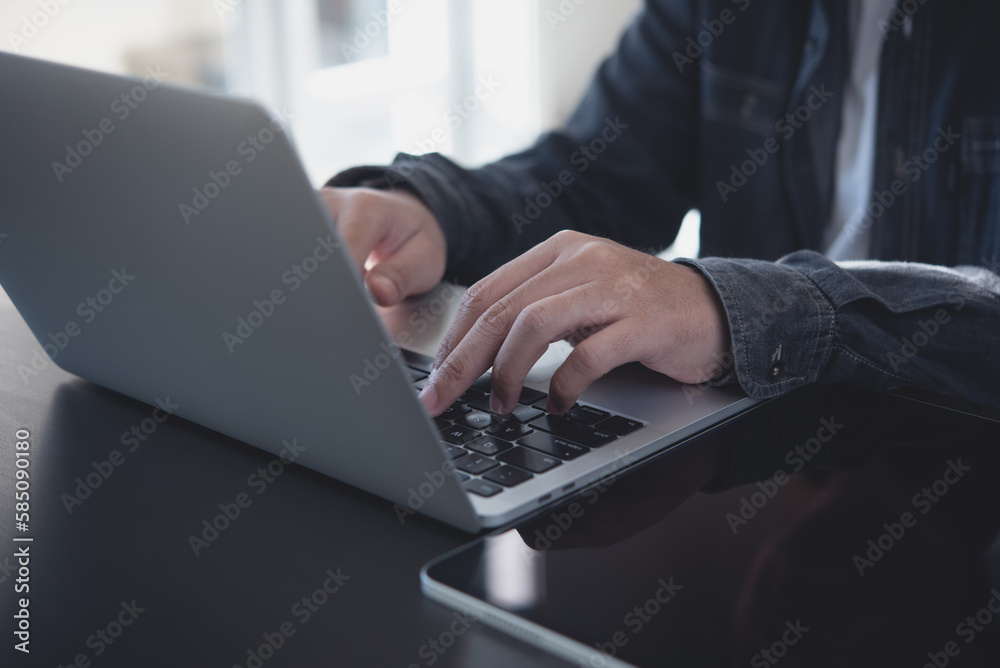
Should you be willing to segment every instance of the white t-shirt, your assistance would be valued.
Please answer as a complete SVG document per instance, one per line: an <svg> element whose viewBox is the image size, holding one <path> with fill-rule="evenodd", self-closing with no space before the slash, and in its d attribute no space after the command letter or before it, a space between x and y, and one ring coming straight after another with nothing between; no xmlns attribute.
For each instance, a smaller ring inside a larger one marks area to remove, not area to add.
<svg viewBox="0 0 1000 668"><path fill-rule="evenodd" d="M896 0L851 0L848 10L849 32L849 50L853 55L848 78L845 83L842 111L842 125L837 147L835 192L832 213L824 235L825 255L834 261L870 258L871 248L871 227L878 222L864 218L871 194L875 152L875 127L878 104L879 63L885 38L878 22L887 18Z"/></svg>

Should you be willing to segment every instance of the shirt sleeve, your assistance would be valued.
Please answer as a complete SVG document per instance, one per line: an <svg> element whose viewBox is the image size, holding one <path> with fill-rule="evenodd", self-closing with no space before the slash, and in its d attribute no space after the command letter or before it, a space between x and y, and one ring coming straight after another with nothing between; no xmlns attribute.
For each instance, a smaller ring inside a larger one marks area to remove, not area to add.
<svg viewBox="0 0 1000 668"><path fill-rule="evenodd" d="M584 99L563 129L545 135L530 149L477 169L467 169L437 153L418 157L401 153L389 167L358 167L342 172L327 183L332 186L366 185L387 188L403 185L422 198L442 225L448 244L447 278L467 285L565 228L614 239L632 247L654 252L672 243L685 213L696 205L695 134L689 130L697 125L697 65L673 61L695 24L695 2L684 2L648 3L625 33L615 53L601 67Z"/></svg>
<svg viewBox="0 0 1000 668"><path fill-rule="evenodd" d="M700 270L713 285L723 305L730 328L735 378L749 397L770 398L806 384L845 381L885 390L912 388L941 392L984 405L1000 406L1000 350L995 333L1000 322L1000 276L983 267L964 266L948 268L916 263L866 261L835 263L813 251L799 251L772 263L746 259L712 258L679 261Z"/></svg>

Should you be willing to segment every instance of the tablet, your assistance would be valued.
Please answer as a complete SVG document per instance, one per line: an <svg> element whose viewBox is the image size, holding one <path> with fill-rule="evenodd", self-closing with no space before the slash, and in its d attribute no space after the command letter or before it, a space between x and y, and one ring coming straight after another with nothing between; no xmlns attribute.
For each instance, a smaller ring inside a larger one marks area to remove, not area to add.
<svg viewBox="0 0 1000 668"><path fill-rule="evenodd" d="M998 665L1000 612L1000 422L967 407L957 410L855 388L815 388L789 394L691 439L633 471L606 480L516 526L493 533L427 564L421 573L423 592L430 598L552 653L575 666L610 666L919 666Z"/></svg>

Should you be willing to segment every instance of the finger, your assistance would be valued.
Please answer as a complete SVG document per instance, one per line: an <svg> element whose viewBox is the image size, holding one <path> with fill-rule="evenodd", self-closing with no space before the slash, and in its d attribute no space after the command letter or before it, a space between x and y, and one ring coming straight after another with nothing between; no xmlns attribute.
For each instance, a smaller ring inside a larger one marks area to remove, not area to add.
<svg viewBox="0 0 1000 668"><path fill-rule="evenodd" d="M441 365L454 349L458 342L462 341L487 310L515 289L550 266L560 254L556 244L544 242L502 266L467 290L439 347L434 364L435 368Z"/></svg>
<svg viewBox="0 0 1000 668"><path fill-rule="evenodd" d="M594 288L584 285L529 304L521 312L500 348L493 365L491 395L491 407L495 412L506 413L516 406L524 380L532 367L545 352L549 344L567 337L570 333L583 330L596 331L619 317L616 302L603 303Z"/></svg>
<svg viewBox="0 0 1000 668"><path fill-rule="evenodd" d="M596 380L618 366L639 359L641 355L637 345L642 333L636 330L634 320L620 320L588 337L575 348L551 378L547 408L552 413L561 414L571 408L583 390Z"/></svg>
<svg viewBox="0 0 1000 668"><path fill-rule="evenodd" d="M433 242L425 235L417 234L389 255L382 257L384 251L380 248L375 251L376 262L367 273L365 280L376 302L382 306L391 306L410 295L425 292L435 286L445 268L427 260L435 256Z"/></svg>
<svg viewBox="0 0 1000 668"><path fill-rule="evenodd" d="M604 327L600 326L595 326L595 327L578 330L570 333L565 339L570 345L574 347L580 344L584 340Z"/></svg>
<svg viewBox="0 0 1000 668"><path fill-rule="evenodd" d="M388 229L389 220L381 209L375 194L353 192L349 195L341 190L330 188L324 188L320 192L332 214L339 234L362 276L366 273L365 265L369 256L384 238Z"/></svg>
<svg viewBox="0 0 1000 668"><path fill-rule="evenodd" d="M454 347L434 369L420 396L428 410L434 415L448 406L491 366L496 355L521 311L530 304L578 285L587 272L587 266L568 269L552 266L519 286L508 294L497 300L475 321L464 337L446 345Z"/></svg>

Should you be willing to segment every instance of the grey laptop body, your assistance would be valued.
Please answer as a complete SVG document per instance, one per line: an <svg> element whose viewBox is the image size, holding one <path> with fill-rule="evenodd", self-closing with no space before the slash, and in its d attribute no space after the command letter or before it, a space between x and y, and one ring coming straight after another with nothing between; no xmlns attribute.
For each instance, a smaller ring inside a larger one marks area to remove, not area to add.
<svg viewBox="0 0 1000 668"><path fill-rule="evenodd" d="M428 303L455 306L438 291L391 310L375 309L283 130L257 103L175 88L152 79L123 78L0 53L0 87L7 92L0 113L5 135L0 161L0 282L40 343L40 352L69 372L149 404L169 396L182 417L308 467L395 502L402 517L415 510L468 531L506 523L750 406L753 401L734 393L700 387L694 392L652 372L625 366L593 385L580 399L643 423L645 427L489 498L469 493L449 463L455 456L415 397L413 370L395 342L429 354L447 325L447 308L426 319ZM528 386L545 391L544 377Z"/></svg>

